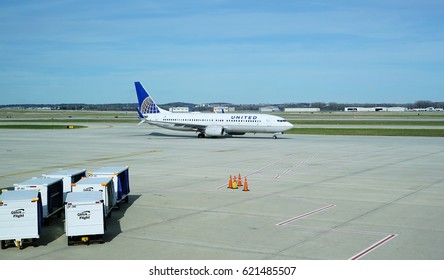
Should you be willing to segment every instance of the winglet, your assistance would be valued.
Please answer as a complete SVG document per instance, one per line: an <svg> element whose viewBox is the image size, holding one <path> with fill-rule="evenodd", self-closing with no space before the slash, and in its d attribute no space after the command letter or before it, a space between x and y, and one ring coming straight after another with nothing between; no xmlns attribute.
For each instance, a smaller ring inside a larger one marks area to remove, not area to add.
<svg viewBox="0 0 444 280"><path fill-rule="evenodd" d="M146 120L142 113L140 111L138 107L137 110L138 116L141 121L139 122L137 126L138 126L145 122Z"/></svg>
<svg viewBox="0 0 444 280"><path fill-rule="evenodd" d="M139 108L137 108L138 117L141 119L145 119Z"/></svg>

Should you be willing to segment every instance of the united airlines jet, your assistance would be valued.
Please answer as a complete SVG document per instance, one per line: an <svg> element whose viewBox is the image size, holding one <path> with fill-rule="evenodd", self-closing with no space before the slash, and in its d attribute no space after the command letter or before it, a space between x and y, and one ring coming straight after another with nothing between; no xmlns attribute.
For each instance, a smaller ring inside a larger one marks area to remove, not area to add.
<svg viewBox="0 0 444 280"><path fill-rule="evenodd" d="M182 131L195 131L199 138L210 137L221 137L225 135L243 135L246 133L272 133L274 138L293 127L293 125L281 117L271 115L250 113L246 114L226 113L217 114L215 113L173 113L159 108L140 82L135 82L135 87L138 98L139 107L137 111L141 120L140 124L144 122L163 128Z"/></svg>

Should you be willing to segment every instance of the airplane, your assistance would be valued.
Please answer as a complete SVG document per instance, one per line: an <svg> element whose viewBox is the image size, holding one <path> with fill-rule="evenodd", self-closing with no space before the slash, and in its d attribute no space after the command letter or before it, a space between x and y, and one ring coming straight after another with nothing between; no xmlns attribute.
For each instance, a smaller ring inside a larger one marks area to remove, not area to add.
<svg viewBox="0 0 444 280"><path fill-rule="evenodd" d="M222 137L225 135L243 135L246 133L272 133L274 139L277 139L277 135L282 134L293 127L293 125L281 117L266 114L242 113L174 113L170 112L158 107L152 98L144 88L140 82L135 82L135 87L138 99L139 106L137 109L138 115L141 120L139 125L145 122L162 128L181 131L194 131L198 134L198 138L213 137Z"/></svg>

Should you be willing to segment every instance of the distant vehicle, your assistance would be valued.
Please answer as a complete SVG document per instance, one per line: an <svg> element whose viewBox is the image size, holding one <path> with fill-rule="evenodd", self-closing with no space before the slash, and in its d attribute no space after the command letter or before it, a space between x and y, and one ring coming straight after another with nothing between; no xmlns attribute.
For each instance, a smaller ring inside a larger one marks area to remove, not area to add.
<svg viewBox="0 0 444 280"><path fill-rule="evenodd" d="M222 137L225 135L243 135L246 133L272 133L274 138L293 127L293 125L281 117L265 114L257 114L223 113L219 114L213 113L173 113L159 108L140 82L135 82L135 86L139 104L138 115L141 120L140 124L144 122L163 128L182 131L195 131L199 138L210 137Z"/></svg>

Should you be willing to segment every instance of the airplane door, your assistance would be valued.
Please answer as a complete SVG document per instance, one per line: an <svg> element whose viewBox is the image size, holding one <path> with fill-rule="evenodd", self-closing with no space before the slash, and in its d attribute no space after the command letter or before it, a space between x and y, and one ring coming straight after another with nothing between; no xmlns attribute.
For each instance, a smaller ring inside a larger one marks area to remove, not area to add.
<svg viewBox="0 0 444 280"><path fill-rule="evenodd" d="M267 118L266 121L266 127L264 128L264 132L268 132L270 129L272 125L271 120Z"/></svg>

